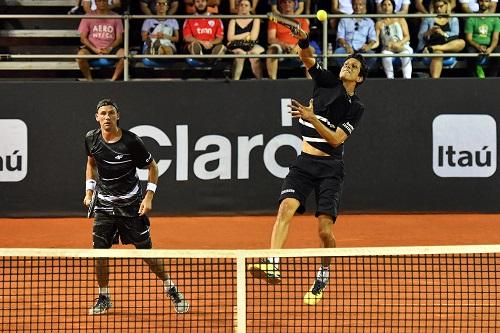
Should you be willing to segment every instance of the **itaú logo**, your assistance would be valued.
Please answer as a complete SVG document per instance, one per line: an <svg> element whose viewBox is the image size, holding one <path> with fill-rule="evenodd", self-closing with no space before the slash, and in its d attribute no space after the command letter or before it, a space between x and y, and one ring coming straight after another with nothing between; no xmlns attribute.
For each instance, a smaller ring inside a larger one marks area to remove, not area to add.
<svg viewBox="0 0 500 333"><path fill-rule="evenodd" d="M300 154L302 139L292 134L280 134L265 140L263 134L258 134L254 136L238 136L236 142L232 142L225 136L214 134L195 138L194 151L200 152L207 151L207 148L215 146L216 148L197 156L192 165L189 165L189 139L189 129L188 125L177 125L175 134L176 140L175 150L176 154L175 158L176 180L181 181L188 180L190 168L198 179L207 180L215 179L228 180L233 178L231 171L233 162L237 164L237 169L236 179L249 179L250 165L250 156L254 148L263 146L262 160L267 170L273 175L280 178L284 178L288 172L288 167L280 165L276 158L276 154L279 148L285 146L292 146ZM162 147L172 146L172 142L167 134L157 127L149 125L141 125L129 129L140 137L148 137L154 140ZM166 172L172 165L173 161L169 159L162 159L157 162L160 176ZM147 180L147 170L137 170L140 180ZM209 168L208 163L218 162L217 169ZM233 145L236 145L237 156L232 157Z"/></svg>
<svg viewBox="0 0 500 333"><path fill-rule="evenodd" d="M476 115L466 114L462 115L454 114L438 115L433 122L433 170L436 175L442 177L490 177L496 172L497 158L497 144L496 123L494 118L488 115Z"/></svg>
<svg viewBox="0 0 500 333"><path fill-rule="evenodd" d="M17 119L0 119L0 182L17 182L21 181L26 177L28 168L28 129L24 121Z"/></svg>

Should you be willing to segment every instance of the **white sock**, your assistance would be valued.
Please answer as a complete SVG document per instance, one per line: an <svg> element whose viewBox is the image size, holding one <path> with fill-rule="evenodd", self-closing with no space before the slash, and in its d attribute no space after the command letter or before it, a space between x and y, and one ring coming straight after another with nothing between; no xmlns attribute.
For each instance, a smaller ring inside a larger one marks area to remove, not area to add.
<svg viewBox="0 0 500 333"><path fill-rule="evenodd" d="M327 283L329 279L329 274L330 270L328 266L326 267L321 265L317 273L317 280L319 280L325 283Z"/></svg>
<svg viewBox="0 0 500 333"><path fill-rule="evenodd" d="M99 287L98 290L99 290L99 294L102 295L110 296L110 294L109 287Z"/></svg>
<svg viewBox="0 0 500 333"><path fill-rule="evenodd" d="M268 257L268 261L273 264L277 266L278 266L279 262L279 257Z"/></svg>
<svg viewBox="0 0 500 333"><path fill-rule="evenodd" d="M164 282L164 289L167 291L173 287L175 286L175 285L172 280L171 280L167 278Z"/></svg>

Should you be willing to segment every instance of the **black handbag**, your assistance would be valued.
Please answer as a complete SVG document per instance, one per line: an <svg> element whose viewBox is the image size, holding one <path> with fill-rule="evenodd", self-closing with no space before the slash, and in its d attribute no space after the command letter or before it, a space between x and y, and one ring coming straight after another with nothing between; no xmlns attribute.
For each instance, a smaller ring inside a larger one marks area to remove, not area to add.
<svg viewBox="0 0 500 333"><path fill-rule="evenodd" d="M453 40L455 40L459 38L458 36L454 36L446 37L441 34L435 33L431 35L430 35L428 39L427 38L426 46L442 45L447 43Z"/></svg>
<svg viewBox="0 0 500 333"><path fill-rule="evenodd" d="M228 43L227 47L229 50L240 49L241 49L247 52L251 50L255 45L257 42L258 41L248 40L236 40Z"/></svg>

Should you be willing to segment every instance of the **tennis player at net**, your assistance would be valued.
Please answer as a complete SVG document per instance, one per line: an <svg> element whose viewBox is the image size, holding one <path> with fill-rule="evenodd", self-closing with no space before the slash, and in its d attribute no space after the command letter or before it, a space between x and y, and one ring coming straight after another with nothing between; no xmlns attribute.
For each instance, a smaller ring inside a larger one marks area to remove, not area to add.
<svg viewBox="0 0 500 333"><path fill-rule="evenodd" d="M367 75L367 67L361 54L352 54L345 60L338 76L323 68L317 63L309 46L308 35L299 27L292 27L291 31L299 40L298 44L300 48L299 55L314 82L313 96L308 105L304 105L293 99L290 106L292 117L299 119L303 139L302 152L291 167L282 185L279 207L271 238L271 249L283 248L288 236L289 225L295 213L304 213L306 200L313 190L315 194L317 209L315 214L319 224L319 235L322 247L331 248L337 246L332 229L338 214L344 175L343 155L345 142L355 129L363 114L365 107L355 93L356 87L363 83ZM329 279L330 258L323 258L313 286L304 296L304 303L314 305L320 301ZM257 264L250 264L249 269L255 277L264 278L269 283L278 283L282 280L279 268L279 258L270 257Z"/></svg>
<svg viewBox="0 0 500 333"><path fill-rule="evenodd" d="M97 105L95 117L101 128L87 132L85 140L85 144L88 157L86 168L86 191L84 202L86 206L90 206L94 192L97 194L95 204L95 217L93 225L93 247L97 249L108 249L120 239L123 244L133 244L138 249L152 249L149 220L146 215L152 208L152 201L156 190L158 178L158 169L155 161L144 145L141 139L131 132L117 127L120 116L117 104L109 99L103 99ZM112 307L109 285L109 268L108 259L100 258L95 260L95 268L99 291L99 296L93 306L89 311L90 315L102 314ZM190 305L176 287L165 270L163 260L155 258L145 259L151 270L164 284L166 295L170 298L177 313L184 313L188 311ZM143 199L138 178L136 168L148 168L148 185Z"/></svg>

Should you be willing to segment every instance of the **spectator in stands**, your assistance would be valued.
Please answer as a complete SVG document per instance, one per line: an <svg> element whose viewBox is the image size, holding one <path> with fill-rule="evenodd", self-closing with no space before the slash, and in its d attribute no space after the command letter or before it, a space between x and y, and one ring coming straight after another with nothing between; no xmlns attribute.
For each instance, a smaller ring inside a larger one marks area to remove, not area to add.
<svg viewBox="0 0 500 333"><path fill-rule="evenodd" d="M196 8L195 18L186 19L183 26L183 35L186 46L189 53L194 55L207 54L224 54L227 48L222 44L224 36L224 27L222 22L220 19L210 18L207 5L207 0L194 0L195 10Z"/></svg>
<svg viewBox="0 0 500 333"><path fill-rule="evenodd" d="M165 18L158 19L154 18L150 18L145 20L142 27L142 33L141 31L142 39L146 45L145 54L163 54L170 55L176 53L176 48L175 44L179 39L179 25L177 20L172 18L163 19ZM155 11L159 16L163 16L167 15L168 7L169 9L167 0L156 0L156 7Z"/></svg>
<svg viewBox="0 0 500 333"><path fill-rule="evenodd" d="M480 11L480 9L479 0L459 0L461 6L461 10L465 13L476 13ZM489 12L493 13L497 12L496 11L498 0L491 0L490 4L489 5Z"/></svg>
<svg viewBox="0 0 500 333"><path fill-rule="evenodd" d="M432 0L414 0L415 6L417 13L428 14L433 12Z"/></svg>
<svg viewBox="0 0 500 333"><path fill-rule="evenodd" d="M217 14L219 11L219 7L222 1L218 0L207 0L207 9L208 13ZM186 14L192 14L196 13L196 3L195 5L196 0L184 0L184 2L185 10Z"/></svg>
<svg viewBox="0 0 500 333"><path fill-rule="evenodd" d="M465 46L465 41L459 38L459 22L457 18L447 16L451 11L449 0L434 0L434 9L435 13L443 15L433 18L429 17L424 19L422 23L418 34L419 42L418 50L425 53L431 53L440 54L452 52L459 52L463 50ZM440 78L443 65L443 57L433 57L430 64L430 73L432 78Z"/></svg>
<svg viewBox="0 0 500 333"><path fill-rule="evenodd" d="M385 17L376 22L375 30L376 28L377 44L372 47L374 48L378 47L379 42L382 45L382 54L412 54L413 51L409 44L410 38L408 24L404 18L390 17ZM392 79L394 78L393 57L383 57L381 61L387 78ZM410 79L412 74L412 69L411 58L407 57L401 57L401 65L404 79ZM394 0L383 0L381 4L382 14L389 14L394 13L395 4Z"/></svg>
<svg viewBox="0 0 500 333"><path fill-rule="evenodd" d="M238 18L229 20L227 36L228 42L227 48L236 54L261 54L265 51L263 47L257 43L260 30L260 19L244 18ZM235 80L239 80L243 69L245 58L235 58L233 64L232 78ZM254 76L258 79L262 78L262 68L260 58L251 58L249 59ZM249 15L251 10L251 4L250 0L239 0L238 7L238 15Z"/></svg>
<svg viewBox="0 0 500 333"><path fill-rule="evenodd" d="M488 57L488 62L487 75L495 78L498 74L499 64L499 57L489 57L487 56L492 53L500 53L500 48L498 45L500 29L500 17L469 17L466 22L465 29L465 39L467 42L466 52L471 53L480 53L485 56L479 56L479 59L471 58L467 58L468 67L472 75L476 74L480 78L484 78L485 74L481 63ZM479 0L479 9L480 13L487 13L490 8L491 0Z"/></svg>
<svg viewBox="0 0 500 333"><path fill-rule="evenodd" d="M352 2L351 0L332 0L331 5L332 3L331 10L332 14L345 14L349 15L353 13L353 9Z"/></svg>
<svg viewBox="0 0 500 333"><path fill-rule="evenodd" d="M73 7L69 10L67 14L72 15L81 15L85 14L82 4L83 0L76 0L74 3L74 7Z"/></svg>
<svg viewBox="0 0 500 333"><path fill-rule="evenodd" d="M434 0L414 0L415 2L415 7L418 13L426 14L433 13L434 13ZM449 3L450 10L451 12L455 10L456 4L456 0L450 0Z"/></svg>
<svg viewBox="0 0 500 333"><path fill-rule="evenodd" d="M297 46L298 39L292 35L289 29L282 25L273 21L269 21L268 26L268 43L269 45L267 53L270 54L298 54L299 50ZM285 15L294 15L295 0L278 0L279 8L279 12ZM266 61L268 75L271 80L277 80L278 62L278 58L267 58ZM296 21L300 23L301 29L308 33L309 33L309 21L304 18L297 18ZM300 66L301 62L296 61L296 65Z"/></svg>
<svg viewBox="0 0 500 333"><path fill-rule="evenodd" d="M411 2L410 0L395 0L394 11L395 13L402 14L406 14L408 13ZM382 8L382 4L383 0L375 0L376 2L377 13L383 14L385 13L383 9Z"/></svg>
<svg viewBox="0 0 500 333"><path fill-rule="evenodd" d="M92 54L105 55L110 55L115 54L123 58L124 51L121 47L123 40L123 24L121 19L105 18L91 18L91 16L98 15L118 15L109 9L109 5L107 0L96 0L97 8L86 15L90 17L81 20L78 30L80 34L80 38L82 45L77 55L88 55ZM77 62L84 76L88 81L92 80L91 70L87 59L77 59ZM120 58L117 62L114 73L112 77L113 82L119 78L123 71L124 63L124 59Z"/></svg>
<svg viewBox="0 0 500 333"><path fill-rule="evenodd" d="M344 18L340 19L337 34L337 48L334 53L338 54L369 53L374 53L373 48L377 44L377 39L374 21L370 18L365 17L363 18ZM353 8L354 14L366 14L366 0L353 0ZM376 63L376 58L366 58L366 62L369 69L372 70ZM334 58L340 68L346 60L343 58Z"/></svg>
<svg viewBox="0 0 500 333"><path fill-rule="evenodd" d="M142 14L147 15L153 15L157 14L157 5L156 7L157 1L155 0L140 0L139 3ZM170 0L167 5L168 7L167 14L169 15L173 15L177 13L179 5L179 1L177 0Z"/></svg>
<svg viewBox="0 0 500 333"><path fill-rule="evenodd" d="M332 0L331 3L331 10L332 14L345 14L349 15L354 13L353 12L352 0ZM339 20L338 18L333 18L329 20L330 29L331 27L334 31L337 29L337 25Z"/></svg>
<svg viewBox="0 0 500 333"><path fill-rule="evenodd" d="M97 10L97 0L82 0L82 5L85 13L87 14L93 11ZM121 8L121 0L108 0L109 8L111 10L117 12L119 12Z"/></svg>
<svg viewBox="0 0 500 333"><path fill-rule="evenodd" d="M288 15L301 15L304 11L304 0L293 0L294 5L293 8L293 12L290 14L285 14ZM271 10L274 13L279 13L284 14L278 7L278 0L270 0Z"/></svg>
<svg viewBox="0 0 500 333"><path fill-rule="evenodd" d="M228 1L229 5L229 14L238 14L238 10L239 10L238 6L239 0L230 0ZM256 14L257 12L257 7L259 3L259 0L251 0L251 8L250 13L252 14ZM268 12L266 11L265 11L266 13Z"/></svg>

